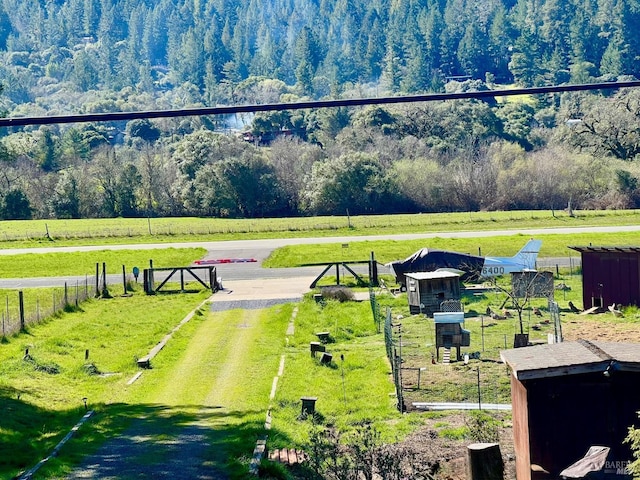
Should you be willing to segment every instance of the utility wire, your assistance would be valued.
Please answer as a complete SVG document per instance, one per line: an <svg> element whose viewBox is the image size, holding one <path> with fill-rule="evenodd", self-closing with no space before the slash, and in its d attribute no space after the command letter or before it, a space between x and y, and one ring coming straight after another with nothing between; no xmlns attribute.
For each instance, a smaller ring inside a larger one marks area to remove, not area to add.
<svg viewBox="0 0 640 480"><path fill-rule="evenodd" d="M276 111L359 106L370 105L398 104L463 99L480 99L521 95L530 95L593 90L610 90L623 88L640 87L640 80L621 82L615 82L523 88L500 90L475 91L387 97L312 101L289 103L262 104L216 107L207 107L171 110L163 110L128 112L100 113L31 117L0 118L0 127L14 127L32 125L42 125L93 122L126 121L137 119L170 118L191 116L224 115L240 113L252 113L264 111Z"/></svg>

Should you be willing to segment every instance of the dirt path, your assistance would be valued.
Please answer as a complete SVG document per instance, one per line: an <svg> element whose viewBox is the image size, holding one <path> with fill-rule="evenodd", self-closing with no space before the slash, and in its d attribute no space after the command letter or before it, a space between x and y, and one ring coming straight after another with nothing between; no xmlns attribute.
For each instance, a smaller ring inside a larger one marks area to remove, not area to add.
<svg viewBox="0 0 640 480"><path fill-rule="evenodd" d="M251 366L246 360L269 326L260 320L260 310L236 311L232 314L228 312L214 313L197 328L180 360L173 367L164 384L160 386L148 413L136 419L124 434L107 442L66 479L227 479L223 468L229 457L228 447L236 440L238 428L246 428L247 418L259 413L250 411L255 405L255 399L252 408L245 392L252 385ZM274 357L273 374L277 372L277 358ZM264 414L269 399L266 393L264 399ZM247 452L251 451L254 445L247 445ZM285 327L281 326L283 336Z"/></svg>

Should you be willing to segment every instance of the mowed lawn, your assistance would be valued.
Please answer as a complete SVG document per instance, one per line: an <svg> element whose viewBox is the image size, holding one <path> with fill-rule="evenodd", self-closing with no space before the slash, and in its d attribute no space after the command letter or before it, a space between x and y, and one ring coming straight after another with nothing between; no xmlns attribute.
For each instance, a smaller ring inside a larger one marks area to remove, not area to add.
<svg viewBox="0 0 640 480"><path fill-rule="evenodd" d="M264 310L235 310L197 315L177 333L135 384L124 388L121 401L103 407L95 421L89 422L43 471L43 478L92 478L109 476L119 478L151 478L157 475L174 478L197 478L201 476L219 478L244 478L247 470L247 458L251 455L256 439L263 431L273 377L277 374L286 328L293 306L289 304Z"/></svg>

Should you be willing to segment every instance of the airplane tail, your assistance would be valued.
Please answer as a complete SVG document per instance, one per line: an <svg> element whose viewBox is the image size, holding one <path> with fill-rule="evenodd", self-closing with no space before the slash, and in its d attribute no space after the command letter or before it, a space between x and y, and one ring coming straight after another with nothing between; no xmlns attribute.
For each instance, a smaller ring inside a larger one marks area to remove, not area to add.
<svg viewBox="0 0 640 480"><path fill-rule="evenodd" d="M537 257L541 247L542 241L538 240L530 239L518 253L511 258L512 262L523 266L523 269L535 270L536 264Z"/></svg>

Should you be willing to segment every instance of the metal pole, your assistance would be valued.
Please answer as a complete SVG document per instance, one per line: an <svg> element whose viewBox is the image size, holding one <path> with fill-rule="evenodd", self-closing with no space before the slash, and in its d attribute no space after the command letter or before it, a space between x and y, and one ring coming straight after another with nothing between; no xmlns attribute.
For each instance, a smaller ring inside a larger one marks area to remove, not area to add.
<svg viewBox="0 0 640 480"><path fill-rule="evenodd" d="M573 276L573 264L572 257L569 257L570 269L570 276Z"/></svg>
<svg viewBox="0 0 640 480"><path fill-rule="evenodd" d="M398 370L399 374L400 386L401 392L403 387L402 378L402 338L401 329L400 331L401 326L400 325L399 332L399 366Z"/></svg>
<svg viewBox="0 0 640 480"><path fill-rule="evenodd" d="M478 398L478 402L479 410L482 410L481 403L481 396L480 377L480 368L478 365L477 370L477 382Z"/></svg>
<svg viewBox="0 0 640 480"><path fill-rule="evenodd" d="M345 383L344 370L343 366L344 362L344 356L342 353L340 357L341 359L341 371L342 379L343 393L345 408L346 410L347 406L346 392Z"/></svg>

